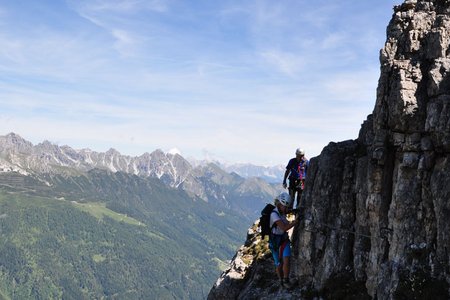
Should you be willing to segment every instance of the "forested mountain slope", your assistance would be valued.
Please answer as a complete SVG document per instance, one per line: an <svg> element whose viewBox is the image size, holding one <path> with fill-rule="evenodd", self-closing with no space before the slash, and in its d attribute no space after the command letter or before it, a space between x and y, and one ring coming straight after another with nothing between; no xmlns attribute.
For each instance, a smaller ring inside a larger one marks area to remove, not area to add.
<svg viewBox="0 0 450 300"><path fill-rule="evenodd" d="M98 169L83 172L65 167L64 172L27 175L11 172L0 172L0 232L2 242L0 246L0 293L4 298L21 299L88 299L106 297L122 299L152 298L177 299L204 299L211 284L244 235L248 220L217 202L206 202L199 198L192 198L183 190L170 187L157 178Z"/></svg>

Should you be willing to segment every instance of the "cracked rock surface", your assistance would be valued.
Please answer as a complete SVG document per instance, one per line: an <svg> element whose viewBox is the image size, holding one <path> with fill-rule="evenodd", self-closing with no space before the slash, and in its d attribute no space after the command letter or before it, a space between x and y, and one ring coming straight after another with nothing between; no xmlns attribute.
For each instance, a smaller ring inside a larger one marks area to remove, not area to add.
<svg viewBox="0 0 450 300"><path fill-rule="evenodd" d="M209 299L331 299L445 299L450 299L450 38L450 0L420 1L407 0L401 5L394 7L393 17L388 26L386 43L380 54L381 69L374 110L364 123L356 139L327 145L318 157L312 159L302 202L301 222L293 231L294 246L293 273L298 280L298 286L292 291L281 291L274 287L273 265L269 255L247 260L248 265L240 270L232 285L224 284L226 280L217 283L210 292ZM231 265L238 266L239 252ZM224 286L226 294L219 294Z"/></svg>

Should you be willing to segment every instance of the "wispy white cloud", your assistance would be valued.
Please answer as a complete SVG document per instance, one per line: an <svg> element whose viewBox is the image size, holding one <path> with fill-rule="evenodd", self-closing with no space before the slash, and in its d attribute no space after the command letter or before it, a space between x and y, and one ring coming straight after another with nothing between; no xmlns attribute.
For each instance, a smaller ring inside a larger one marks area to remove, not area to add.
<svg viewBox="0 0 450 300"><path fill-rule="evenodd" d="M321 46L324 50L340 48L344 46L348 43L349 37L344 33L340 32L336 32L328 35L324 37L321 43Z"/></svg>
<svg viewBox="0 0 450 300"><path fill-rule="evenodd" d="M328 142L356 137L361 123L373 107L378 70L378 50L382 45L386 20L381 17L377 7L389 6L392 1L384 0L375 8L364 2L340 1L238 1L201 3L193 1L99 1L70 1L70 7L56 14L48 14L37 23L32 12L12 5L4 11L8 26L0 25L0 126L5 132L14 131L35 142L47 139L81 148L90 147L100 151L113 147L126 154L136 155L159 148L168 149L176 147L187 155L201 156L205 149L223 158L264 164L284 162L298 146L305 147L309 156L317 155ZM370 9L347 13L355 4ZM20 19L14 14L25 14ZM387 19L391 11L382 16Z"/></svg>
<svg viewBox="0 0 450 300"><path fill-rule="evenodd" d="M138 38L137 38L131 33L125 30L117 29L113 29L112 34L116 40L114 44L114 48L123 56L125 57L129 56L133 56L139 44Z"/></svg>
<svg viewBox="0 0 450 300"><path fill-rule="evenodd" d="M304 62L301 56L281 51L273 50L268 50L261 53L261 57L271 65L283 73L289 76L295 76L298 72L303 71Z"/></svg>
<svg viewBox="0 0 450 300"><path fill-rule="evenodd" d="M101 66L105 64L106 52L99 47L99 43L83 36L66 36L58 33L42 30L40 31L30 32L29 36L16 36L13 34L0 34L0 43L5 46L0 51L0 68L5 72L10 72L19 76L25 76L43 80L51 78L53 79L74 80L96 71Z"/></svg>
<svg viewBox="0 0 450 300"><path fill-rule="evenodd" d="M169 1L165 1L155 0L151 1L131 0L98 0L94 1L74 1L70 2L73 10L83 18L102 29L112 38L111 47L118 51L121 56L126 58L136 56L144 42L147 38L144 34L146 30L146 23L142 23L140 15L145 14L146 11L151 11L157 13L163 13L167 11ZM131 18L137 18L134 20Z"/></svg>
<svg viewBox="0 0 450 300"><path fill-rule="evenodd" d="M164 12L168 10L168 5L169 1L159 0L91 0L87 1L83 0L77 1L70 1L71 5L79 8L85 11L96 12L108 12L124 14L125 13L134 13L139 12L143 10L147 10L159 12Z"/></svg>
<svg viewBox="0 0 450 300"><path fill-rule="evenodd" d="M360 70L353 72L343 72L334 74L330 80L326 82L325 87L329 94L335 95L335 99L349 103L358 103L358 100L363 99L370 99L374 104L376 95L376 86L380 71L379 68L374 68L367 70Z"/></svg>
<svg viewBox="0 0 450 300"><path fill-rule="evenodd" d="M22 53L21 52L21 48L22 50L24 46L20 41L16 40L12 40L3 36L0 36L0 41L2 45L2 47L0 47L0 56L2 57L7 61L9 61L15 63L23 63L25 58L24 58Z"/></svg>

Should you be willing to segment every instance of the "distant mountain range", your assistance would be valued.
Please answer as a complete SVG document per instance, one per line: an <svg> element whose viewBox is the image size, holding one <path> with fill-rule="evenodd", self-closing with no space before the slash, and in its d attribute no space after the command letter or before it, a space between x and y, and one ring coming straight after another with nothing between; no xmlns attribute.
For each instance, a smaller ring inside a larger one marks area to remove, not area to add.
<svg viewBox="0 0 450 300"><path fill-rule="evenodd" d="M157 178L170 187L180 189L186 192L189 196L206 201L218 202L225 207L233 209L238 213L246 216L252 219L257 216L262 202L269 201L281 190L280 184L283 171L282 166L272 167L264 167L247 164L236 164L228 165L217 162L196 162L192 164L177 153L164 153L161 149L136 157L126 156L113 149L103 153L86 149L76 150L68 146L59 146L47 141L34 145L13 132L4 136L0 136L0 172L15 172L25 175L32 175L42 179L39 174L57 174L69 176L79 174L94 169L107 170L113 172L121 172L145 178L148 177Z"/></svg>
<svg viewBox="0 0 450 300"><path fill-rule="evenodd" d="M268 182L273 183L278 183L278 184L282 183L285 171L285 167L281 165L268 167L262 166L258 166L250 164L246 164L240 163L242 164L220 165L223 169L229 172L234 172L245 178L257 177L263 179Z"/></svg>
<svg viewBox="0 0 450 300"><path fill-rule="evenodd" d="M269 183L260 177L244 177L235 172L230 172L211 162L194 166L177 153L165 153L159 150L136 157L122 155L113 148L103 154L88 149L76 150L68 146L58 146L47 141L34 145L15 133L0 137L0 226L2 237L0 248L0 298L37 299L131 298L196 299L204 298L211 285L244 236L248 227L255 219L266 202L270 202L280 190L280 184Z"/></svg>
<svg viewBox="0 0 450 300"><path fill-rule="evenodd" d="M202 160L188 159L191 164L195 166L199 166L204 165L211 163L217 164L219 166L224 170L230 173L234 172L240 176L246 178L257 177L265 180L270 183L276 183L281 184L284 175L285 169L284 165L270 166L260 166L248 163L229 163L221 162L217 160Z"/></svg>

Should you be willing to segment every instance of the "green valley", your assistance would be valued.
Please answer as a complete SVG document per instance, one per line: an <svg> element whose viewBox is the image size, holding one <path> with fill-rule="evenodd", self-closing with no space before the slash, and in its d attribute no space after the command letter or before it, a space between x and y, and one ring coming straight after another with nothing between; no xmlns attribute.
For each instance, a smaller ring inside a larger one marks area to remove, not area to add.
<svg viewBox="0 0 450 300"><path fill-rule="evenodd" d="M139 177L127 174L94 170L85 174L73 177L60 175L46 178L34 178L11 173L3 173L0 177L0 290L3 299L91 299L95 298L128 299L150 298L159 299L201 299L205 297L224 264L234 253L238 244L243 240L248 221L225 208L199 199L191 199L185 192L167 187L157 179Z"/></svg>

